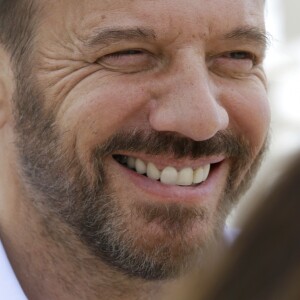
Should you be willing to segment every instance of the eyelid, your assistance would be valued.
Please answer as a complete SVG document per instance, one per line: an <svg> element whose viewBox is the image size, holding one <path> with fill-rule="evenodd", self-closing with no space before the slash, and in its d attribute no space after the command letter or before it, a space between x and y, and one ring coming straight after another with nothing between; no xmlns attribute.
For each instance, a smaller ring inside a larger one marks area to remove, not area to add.
<svg viewBox="0 0 300 300"><path fill-rule="evenodd" d="M112 51L98 58L96 62L108 70L125 73L134 73L147 70L151 68L155 65L155 60L154 62L155 55L147 50L139 48L131 48L125 49L127 48L123 49Z"/></svg>
<svg viewBox="0 0 300 300"><path fill-rule="evenodd" d="M223 77L234 78L241 78L253 74L261 62L262 61L262 57L250 50L228 50L230 51L225 51L217 53L208 57L208 66L211 71L216 74ZM234 56L237 55L237 57Z"/></svg>
<svg viewBox="0 0 300 300"><path fill-rule="evenodd" d="M126 57L134 59L135 55L137 58L144 55L148 55L152 57L153 55L152 53L144 49L136 48L127 48L129 49L119 50L113 51L103 55L99 58L98 57L97 61L100 62L106 59L122 59L122 58L126 59Z"/></svg>
<svg viewBox="0 0 300 300"><path fill-rule="evenodd" d="M240 61L238 60L243 61L248 59L252 61L253 65L253 66L257 66L263 62L265 56L265 52L260 49L260 48L255 49L248 47L244 47L247 49L245 49L237 47L235 49L229 50L214 52L210 53L207 58L207 60L212 62L216 59L221 58L227 59L231 59L237 62ZM238 59L239 58L230 57L231 55L238 54L238 53L246 55L243 59L242 57Z"/></svg>
<svg viewBox="0 0 300 300"><path fill-rule="evenodd" d="M258 61L257 55L250 51L241 50L237 50L235 51L230 51L224 54L226 55L224 56L228 55L228 57L233 59L240 60L244 60L248 59L252 60L254 64ZM234 55L235 54L239 55L243 55L246 57L242 58L238 58L230 57Z"/></svg>
<svg viewBox="0 0 300 300"><path fill-rule="evenodd" d="M124 49L126 50L122 50L107 54L102 57L115 57L124 56L129 55L127 56L139 55L144 53L148 53L147 51L140 49ZM133 53L130 53L131 52Z"/></svg>
<svg viewBox="0 0 300 300"><path fill-rule="evenodd" d="M231 53L237 52L244 53L249 56L248 60L249 59L253 62L253 66L255 66L260 65L263 61L265 57L265 53L264 51L262 52L257 49L257 51L245 50L243 50L231 51Z"/></svg>

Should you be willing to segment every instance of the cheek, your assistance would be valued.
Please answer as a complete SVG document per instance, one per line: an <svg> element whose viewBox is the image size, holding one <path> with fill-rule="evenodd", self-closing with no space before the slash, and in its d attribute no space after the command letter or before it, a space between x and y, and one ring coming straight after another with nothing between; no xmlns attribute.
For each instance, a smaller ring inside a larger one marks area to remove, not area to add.
<svg viewBox="0 0 300 300"><path fill-rule="evenodd" d="M266 91L261 85L254 85L250 87L245 87L231 91L227 97L226 104L230 117L231 123L231 127L233 127L234 132L237 132L247 139L252 147L252 150L256 153L260 150L267 136L270 122L270 109Z"/></svg>
<svg viewBox="0 0 300 300"><path fill-rule="evenodd" d="M114 134L123 129L134 125L138 122L145 122L147 117L146 112L146 108L149 98L146 87L139 85L130 85L123 83L113 84L108 82L102 83L96 87L89 86L89 92L84 89L77 93L75 90L72 94L73 99L67 102L72 104L60 114L59 124L60 123L61 134L68 133L68 139L65 139L65 143L75 143L78 152L88 152L96 145L101 144Z"/></svg>

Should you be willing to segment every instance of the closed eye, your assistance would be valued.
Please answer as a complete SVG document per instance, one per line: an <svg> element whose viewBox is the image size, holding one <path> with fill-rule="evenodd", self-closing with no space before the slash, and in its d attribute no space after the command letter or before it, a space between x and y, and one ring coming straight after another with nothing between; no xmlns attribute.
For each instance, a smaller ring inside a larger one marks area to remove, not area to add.
<svg viewBox="0 0 300 300"><path fill-rule="evenodd" d="M117 58L125 56L130 56L139 55L143 54L142 50L128 49L130 50L124 50L109 54L104 57L112 57Z"/></svg>
<svg viewBox="0 0 300 300"><path fill-rule="evenodd" d="M233 51L225 54L225 57L236 60L251 60L253 63L254 66L257 62L257 57L253 53L246 51Z"/></svg>
<svg viewBox="0 0 300 300"><path fill-rule="evenodd" d="M212 64L210 65L210 69L218 74L222 76L234 77L247 76L251 74L255 67L259 65L260 59L256 54L250 51L238 50L232 51L224 52L219 55L212 57Z"/></svg>
<svg viewBox="0 0 300 300"><path fill-rule="evenodd" d="M141 49L126 49L124 50L118 51L107 54L98 59L97 63L101 65L108 70L117 71L125 73L133 73L150 69L153 65L155 60L153 55L149 52L145 50Z"/></svg>

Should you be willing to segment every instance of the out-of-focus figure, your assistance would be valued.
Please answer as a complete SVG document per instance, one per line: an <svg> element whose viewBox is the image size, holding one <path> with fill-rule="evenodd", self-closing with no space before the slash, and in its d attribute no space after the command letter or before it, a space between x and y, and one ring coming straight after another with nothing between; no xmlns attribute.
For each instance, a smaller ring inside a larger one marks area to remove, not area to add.
<svg viewBox="0 0 300 300"><path fill-rule="evenodd" d="M277 183L258 209L246 224L244 229L230 250L216 277L215 273L212 281L209 285L209 292L201 299L210 300L300 300L300 265L300 155L298 155L289 168Z"/></svg>

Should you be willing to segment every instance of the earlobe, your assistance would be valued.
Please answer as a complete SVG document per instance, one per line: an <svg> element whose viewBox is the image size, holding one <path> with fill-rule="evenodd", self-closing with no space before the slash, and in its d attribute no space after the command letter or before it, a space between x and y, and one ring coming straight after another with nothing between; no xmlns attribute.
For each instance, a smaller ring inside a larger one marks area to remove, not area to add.
<svg viewBox="0 0 300 300"><path fill-rule="evenodd" d="M0 44L0 130L4 127L7 122L11 119L11 101L13 90L13 73L11 67L10 58L8 54L3 48Z"/></svg>

